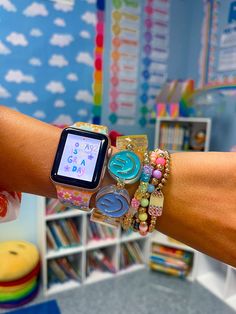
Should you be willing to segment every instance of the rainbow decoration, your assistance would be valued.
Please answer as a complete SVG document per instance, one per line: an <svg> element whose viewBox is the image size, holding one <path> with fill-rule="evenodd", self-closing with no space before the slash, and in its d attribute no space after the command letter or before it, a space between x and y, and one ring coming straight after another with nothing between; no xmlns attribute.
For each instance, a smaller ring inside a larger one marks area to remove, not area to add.
<svg viewBox="0 0 236 314"><path fill-rule="evenodd" d="M190 80L186 80L183 84L183 87L180 101L179 102L180 112L180 116L188 116L189 114L189 109L190 109L188 104L188 100L190 96L194 93L194 80L188 79Z"/></svg>
<svg viewBox="0 0 236 314"><path fill-rule="evenodd" d="M103 76L103 53L104 45L105 11L105 0L97 0L96 4L97 10L97 14L96 37L95 41L94 60L94 79L93 90L94 98L93 119L93 123L96 124L100 124L101 120L102 101L102 97L103 83L102 84Z"/></svg>

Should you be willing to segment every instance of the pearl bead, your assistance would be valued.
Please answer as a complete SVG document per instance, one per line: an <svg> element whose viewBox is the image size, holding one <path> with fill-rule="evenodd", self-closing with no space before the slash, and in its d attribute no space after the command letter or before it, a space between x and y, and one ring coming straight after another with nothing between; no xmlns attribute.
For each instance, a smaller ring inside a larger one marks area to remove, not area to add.
<svg viewBox="0 0 236 314"><path fill-rule="evenodd" d="M138 216L140 221L142 222L146 221L148 217L147 213L141 213L143 214L139 214L139 216Z"/></svg>
<svg viewBox="0 0 236 314"><path fill-rule="evenodd" d="M153 173L153 177L159 179L162 177L162 172L158 170L154 170Z"/></svg>
<svg viewBox="0 0 236 314"><path fill-rule="evenodd" d="M155 190L155 186L151 184L149 184L147 190L150 194L151 193Z"/></svg>
<svg viewBox="0 0 236 314"><path fill-rule="evenodd" d="M161 181L162 184L164 185L166 183L166 179L164 177Z"/></svg>
<svg viewBox="0 0 236 314"><path fill-rule="evenodd" d="M141 206L143 207L147 207L149 203L148 199L144 198L141 200Z"/></svg>

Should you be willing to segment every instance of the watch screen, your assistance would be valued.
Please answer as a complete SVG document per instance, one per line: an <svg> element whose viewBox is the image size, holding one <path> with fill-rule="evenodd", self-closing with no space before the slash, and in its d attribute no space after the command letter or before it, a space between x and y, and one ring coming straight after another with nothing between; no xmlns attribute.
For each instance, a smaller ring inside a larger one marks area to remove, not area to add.
<svg viewBox="0 0 236 314"><path fill-rule="evenodd" d="M86 137L72 134L68 134L59 166L58 171L59 175L72 178L90 182L92 181L94 172L98 157L100 147L101 143L101 140Z"/></svg>
<svg viewBox="0 0 236 314"><path fill-rule="evenodd" d="M51 177L54 182L65 185L88 189L96 189L99 185L101 177L103 174L104 167L107 159L107 152L109 145L109 138L104 134L68 127L62 131L59 143L55 157L51 173Z"/></svg>

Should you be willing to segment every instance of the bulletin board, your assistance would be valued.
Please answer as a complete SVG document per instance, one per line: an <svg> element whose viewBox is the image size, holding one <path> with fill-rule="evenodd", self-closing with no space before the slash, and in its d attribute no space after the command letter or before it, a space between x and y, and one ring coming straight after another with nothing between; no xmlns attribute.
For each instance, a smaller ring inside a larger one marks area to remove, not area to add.
<svg viewBox="0 0 236 314"><path fill-rule="evenodd" d="M236 0L212 0L207 2L211 4L210 26L209 35L208 56L208 61L206 69L206 83L212 85L221 83L225 84L229 84L236 81Z"/></svg>
<svg viewBox="0 0 236 314"><path fill-rule="evenodd" d="M74 1L28 0L0 0L0 7L0 66L0 100L2 104L47 122L58 124L70 124L74 121L92 121L94 100L93 96L94 68L94 46L97 21L96 14L96 0L78 0Z"/></svg>

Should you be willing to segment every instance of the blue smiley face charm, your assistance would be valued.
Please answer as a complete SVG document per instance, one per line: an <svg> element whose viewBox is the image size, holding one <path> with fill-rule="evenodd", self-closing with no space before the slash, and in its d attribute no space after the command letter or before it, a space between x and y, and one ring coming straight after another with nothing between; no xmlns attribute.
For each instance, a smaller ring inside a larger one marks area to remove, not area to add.
<svg viewBox="0 0 236 314"><path fill-rule="evenodd" d="M124 151L119 152L112 156L109 162L108 166L108 170L112 177L123 182L127 184L136 182L139 178L141 174L142 169L140 160L138 156L133 152L128 150L124 150Z"/></svg>
<svg viewBox="0 0 236 314"><path fill-rule="evenodd" d="M96 197L96 208L100 211L105 215L107 216L116 218L121 217L129 210L129 206L130 200L128 192L124 189L119 189L114 185L110 186L107 186L101 189L98 193Z"/></svg>

